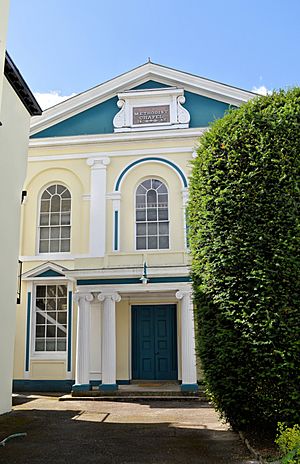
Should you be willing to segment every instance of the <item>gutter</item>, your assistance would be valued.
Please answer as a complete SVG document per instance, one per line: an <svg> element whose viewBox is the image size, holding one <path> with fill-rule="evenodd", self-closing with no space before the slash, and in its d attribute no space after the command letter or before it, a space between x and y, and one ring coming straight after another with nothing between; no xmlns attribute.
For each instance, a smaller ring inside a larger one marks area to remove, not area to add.
<svg viewBox="0 0 300 464"><path fill-rule="evenodd" d="M8 81L31 116L36 116L42 114L42 110L20 72L7 52L6 51L5 61L4 74Z"/></svg>

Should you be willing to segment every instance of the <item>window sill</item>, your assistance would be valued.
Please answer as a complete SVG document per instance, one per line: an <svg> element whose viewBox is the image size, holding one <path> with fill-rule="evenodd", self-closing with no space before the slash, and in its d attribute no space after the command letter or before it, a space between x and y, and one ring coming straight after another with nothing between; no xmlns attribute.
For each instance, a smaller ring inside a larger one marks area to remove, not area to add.
<svg viewBox="0 0 300 464"><path fill-rule="evenodd" d="M67 352L53 352L47 351L49 352L33 352L31 355L31 359L34 360L47 360L51 361L58 360L66 360L67 356Z"/></svg>

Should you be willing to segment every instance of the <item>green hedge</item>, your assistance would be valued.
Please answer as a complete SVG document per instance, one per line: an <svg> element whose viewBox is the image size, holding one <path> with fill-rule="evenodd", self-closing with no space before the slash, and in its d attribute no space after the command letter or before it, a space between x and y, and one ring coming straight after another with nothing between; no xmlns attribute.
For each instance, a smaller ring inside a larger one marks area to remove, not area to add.
<svg viewBox="0 0 300 464"><path fill-rule="evenodd" d="M198 157L194 160L190 186L189 219L190 246L193 259L192 271L196 302L197 348L201 358L208 386L218 408L233 426L266 425L275 427L278 421L293 423L300 421L300 234L299 226L300 152L300 89L296 88L286 92L280 91L269 96L255 98L214 123L209 131L201 138Z"/></svg>

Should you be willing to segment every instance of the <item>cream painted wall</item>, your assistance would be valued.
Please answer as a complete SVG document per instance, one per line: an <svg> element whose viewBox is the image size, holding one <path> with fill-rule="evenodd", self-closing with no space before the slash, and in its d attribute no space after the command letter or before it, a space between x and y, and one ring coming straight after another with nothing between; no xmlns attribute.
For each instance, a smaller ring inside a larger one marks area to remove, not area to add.
<svg viewBox="0 0 300 464"><path fill-rule="evenodd" d="M182 191L182 185L176 173L169 167L164 164L152 163L139 164L129 172L122 184L121 190L120 231L120 247L122 252L127 253L132 253L135 249L135 191L139 184L144 180L150 177L157 178L166 184L169 192L169 207L170 229L170 250L167 254L166 251L154 251L155 254L163 253L166 260L166 255L170 255L170 251L175 251L184 250L184 236L182 200L181 189ZM112 239L112 216L113 214L111 206L108 209L108 223L107 250L113 250ZM144 252L145 256L148 252Z"/></svg>
<svg viewBox="0 0 300 464"><path fill-rule="evenodd" d="M29 155L30 159L25 186L28 193L26 201L22 208L23 212L22 225L21 256L27 257L24 263L24 272L34 268L49 260L69 269L94 269L115 267L141 266L146 258L148 266L187 264L189 259L185 249L182 193L183 185L177 173L169 166L152 162L138 165L128 172L121 185L121 222L120 226L121 248L119 252L113 252L113 207L111 198L106 200L106 253L104 257L89 257L89 228L90 202L88 198L91 190L90 180L91 170L86 161L86 157L79 159L48 159L53 157L73 154L77 155L91 153L91 158L101 152L110 158L110 163L107 167L107 194L112 193L118 176L128 164L146 155L125 156L126 150L138 150L190 147L190 152L167 153L159 155L177 164L189 176L191 155L195 142L193 138L184 138L175 142L171 140L155 140L155 133L154 139L146 142L138 142L112 143L94 146L37 148L30 148ZM169 190L169 199L171 246L169 250L135 251L134 195L137 184L149 177L157 178L165 182ZM59 260L46 254L38 256L38 224L40 195L44 189L52 183L62 183L70 189L72 197L72 221L71 254ZM131 378L131 311L130 300L124 298L116 306L117 351L117 379L126 380ZM100 303L93 303L92 308L91 321L92 335L90 341L91 358L90 379L101 380L101 314ZM65 363L31 359L29 379L68 379ZM24 379L25 338L26 322L26 296L19 310L17 330L14 379ZM71 379L75 377L76 318L77 310L75 306L73 313L72 338L73 348ZM181 358L180 309L178 309L178 374L181 379ZM147 298L142 298L136 304L147 303ZM121 155L116 156L116 150L123 150ZM22 285L26 289L27 282Z"/></svg>
<svg viewBox="0 0 300 464"><path fill-rule="evenodd" d="M25 187L27 191L27 197L26 202L23 206L23 217L21 247L21 255L29 256L35 256L38 252L38 231L39 209L40 197L44 190L51 184L56 183L60 183L69 188L72 198L72 216L71 249L73 254L88 253L89 221L89 201L83 200L82 195L89 193L89 169L84 161L65 161L62 162L30 163ZM47 261L47 254L44 259ZM87 175L84 176L85 170Z"/></svg>
<svg viewBox="0 0 300 464"><path fill-rule="evenodd" d="M5 59L6 41L8 21L9 11L9 0L0 0L0 107L1 109L2 93L4 74L3 74Z"/></svg>
<svg viewBox="0 0 300 464"><path fill-rule="evenodd" d="M3 85L2 104L0 114L1 125L0 130L0 212L3 223L0 229L0 273L1 277L0 290L1 297L0 308L1 319L0 330L0 414L11 409L11 384L13 365L13 352L15 328L17 279L18 265L20 213L21 193L26 173L28 138L30 116L4 76Z"/></svg>
<svg viewBox="0 0 300 464"><path fill-rule="evenodd" d="M121 247L119 253L113 252L113 201L108 198L106 202L106 256L96 260L100 267L114 266L127 264L134 265L140 265L147 258L152 265L167 264L184 264L188 261L185 253L184 232L184 224L182 202L182 183L177 173L170 167L165 164L155 163L145 163L132 168L125 177L121 185L121 213L120 222ZM72 196L72 222L71 255L76 255L80 261L75 263L75 267L91 267L86 259L89 252L89 227L90 203L88 196L91 190L90 179L91 169L86 162L86 158L78 159L41 160L45 157L52 156L70 155L70 149L47 149L40 147L39 152L35 149L30 149L29 157L38 156L39 161L30 161L25 187L28 192L26 203L23 208L21 256L34 256L38 254L38 236L39 202L42 191L51 183L61 182L70 188ZM134 195L138 183L148 177L157 177L166 183L170 192L169 198L170 204L170 250L142 252L135 250ZM107 194L112 193L117 179L124 168L129 164L142 156L112 156L106 173L107 179ZM181 152L162 156L177 164L188 177L190 170L191 153ZM111 152L115 153L120 144L111 145L105 154L109 156ZM149 146L145 143L134 146L135 150L144 150ZM185 141L185 145L190 145L192 150L194 140ZM161 148L161 142L156 140L156 149ZM168 142L169 148L174 148L174 144ZM80 146L80 156L85 151ZM95 257L91 262L92 267L95 264ZM80 254L86 258L80 258Z"/></svg>
<svg viewBox="0 0 300 464"><path fill-rule="evenodd" d="M116 335L117 357L117 380L130 380L132 376L131 373L131 304L149 304L149 299L141 297L132 299L126 297L116 304ZM66 369L66 359L55 360L53 359L39 359L31 357L29 378L32 380L63 380L69 378L75 379L75 357L77 317L77 309L73 304L72 331L72 372L68 375ZM102 308L100 302L94 302L91 306L91 327L90 350L90 380L101 380L102 376L101 367L101 330ZM15 347L14 374L14 379L24 379L25 351L26 315L26 305L27 283L23 282L21 304L17 310L17 323ZM178 379L181 379L181 303L176 300L169 300L163 301L159 299L151 300L151 304L177 304L177 345L178 367Z"/></svg>

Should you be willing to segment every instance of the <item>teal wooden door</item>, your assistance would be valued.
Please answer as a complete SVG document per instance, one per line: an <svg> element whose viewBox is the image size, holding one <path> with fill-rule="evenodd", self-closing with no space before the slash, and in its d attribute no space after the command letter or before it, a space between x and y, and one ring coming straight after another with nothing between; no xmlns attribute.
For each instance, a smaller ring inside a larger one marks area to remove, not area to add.
<svg viewBox="0 0 300 464"><path fill-rule="evenodd" d="M176 318L176 305L134 305L132 308L132 353L133 379L150 380L168 380L177 379L177 341Z"/></svg>

